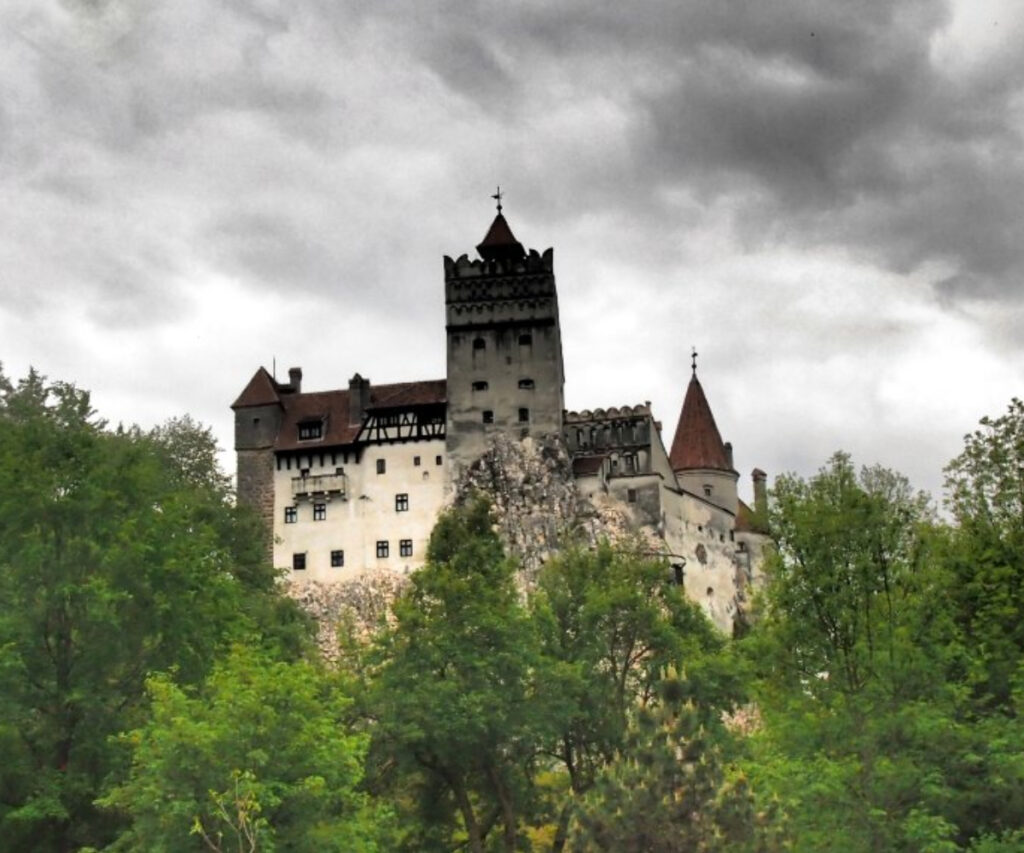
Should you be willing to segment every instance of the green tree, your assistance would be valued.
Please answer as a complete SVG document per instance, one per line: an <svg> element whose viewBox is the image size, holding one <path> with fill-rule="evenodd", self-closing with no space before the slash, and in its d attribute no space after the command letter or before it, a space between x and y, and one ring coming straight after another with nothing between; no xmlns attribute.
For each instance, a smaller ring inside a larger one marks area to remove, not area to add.
<svg viewBox="0 0 1024 853"><path fill-rule="evenodd" d="M904 478L882 469L865 469L857 476L847 456L839 454L811 480L781 477L772 496L772 523L779 551L768 564L761 618L744 644L759 669L757 692L765 726L748 742L753 760L747 765L756 790L783 800L799 849L836 849L860 850L953 851L984 832L1000 833L1015 827L1022 807L1024 759L1020 725L1013 716L978 717L971 703L977 648L963 633L958 573L950 569L948 544L961 534L936 523L924 498L913 494Z"/></svg>
<svg viewBox="0 0 1024 853"><path fill-rule="evenodd" d="M130 816L130 826L112 849L162 853L222 849L356 852L379 850L388 825L387 814L359 791L368 736L354 733L343 677L310 663L274 661L264 654L238 647L213 672L200 689L184 689L167 676L154 676L147 684L153 712L144 726L123 737L132 749L131 777L101 802Z"/></svg>
<svg viewBox="0 0 1024 853"><path fill-rule="evenodd" d="M0 749L5 758L0 770L0 829L8 849L63 850L102 843L113 834L115 821L93 807L105 778L120 766L109 736L136 723L143 710L143 683L149 672L176 667L183 682L199 681L232 636L274 630L267 619L280 617L288 625L273 642L298 643L304 622L275 594L273 573L263 563L250 524L229 504L223 485L199 482L176 462L164 439L134 430L109 431L92 410L87 392L31 374L20 382L0 381Z"/></svg>
<svg viewBox="0 0 1024 853"><path fill-rule="evenodd" d="M568 776L569 791L557 815L553 849L560 850L565 844L573 802L589 790L602 770L621 749L630 715L650 699L667 666L686 666L685 688L701 714L714 716L734 702L741 693L739 681L724 652L725 641L670 576L663 559L646 556L637 543L613 546L606 542L595 549L572 548L552 558L541 570L530 604L547 664L543 671L552 682L548 692L557 697L554 719L558 724L545 752L563 767Z"/></svg>
<svg viewBox="0 0 1024 853"><path fill-rule="evenodd" d="M612 851L619 853L672 853L688 851L734 851L784 849L769 831L770 815L757 816L746 778L728 766L722 747L723 730L709 727L704 716L685 698L691 690L671 669L657 686L658 698L646 707L634 708L625 738L614 761L600 775L592 791L581 801L571 845L573 852Z"/></svg>
<svg viewBox="0 0 1024 853"><path fill-rule="evenodd" d="M760 639L770 645L775 677L789 689L795 688L824 700L832 696L857 694L870 682L885 677L895 691L906 685L908 673L900 666L913 651L900 637L919 600L915 593L924 580L925 526L932 517L927 495L913 493L906 478L882 468L865 468L858 476L848 456L839 452L811 480L789 475L779 476L772 494L770 526L776 547L765 568L769 580L762 601Z"/></svg>
<svg viewBox="0 0 1024 853"><path fill-rule="evenodd" d="M964 450L946 469L947 503L958 525L949 537L947 559L956 580L951 587L957 622L972 653L971 685L980 709L1013 713L1024 671L1020 670L1024 646L1024 401L1013 399L1005 416L981 419L981 429L966 436Z"/></svg>
<svg viewBox="0 0 1024 853"><path fill-rule="evenodd" d="M419 811L417 826L405 843L413 849L464 846L474 853L482 853L494 827L501 826L500 847L508 851L517 849L521 819L530 796L539 729L545 722L547 697L537 692L539 656L532 628L514 584L514 565L504 554L487 501L479 497L442 515L431 536L426 565L413 576L409 590L395 605L396 624L381 638L377 651L380 662L371 690L370 706L375 716L374 747L379 784L391 783L397 798L405 791Z"/></svg>

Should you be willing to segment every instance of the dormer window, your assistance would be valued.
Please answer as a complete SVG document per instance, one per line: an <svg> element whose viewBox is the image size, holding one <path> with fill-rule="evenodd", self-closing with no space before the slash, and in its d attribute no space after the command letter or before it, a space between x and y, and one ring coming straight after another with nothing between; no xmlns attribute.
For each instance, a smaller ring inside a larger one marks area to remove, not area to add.
<svg viewBox="0 0 1024 853"><path fill-rule="evenodd" d="M298 437L300 441L323 439L323 418L317 418L315 419L309 419L299 422L298 427Z"/></svg>

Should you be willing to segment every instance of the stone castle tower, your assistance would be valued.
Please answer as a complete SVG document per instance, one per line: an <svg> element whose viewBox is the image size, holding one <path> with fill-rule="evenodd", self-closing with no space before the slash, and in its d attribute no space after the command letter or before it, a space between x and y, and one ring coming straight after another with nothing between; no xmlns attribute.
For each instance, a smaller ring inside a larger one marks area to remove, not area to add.
<svg viewBox="0 0 1024 853"><path fill-rule="evenodd" d="M489 434L500 433L522 437L529 435L561 435L563 426L564 374L552 249L526 252L514 236L500 209L483 241L477 247L481 259L472 261L466 256L444 258L447 344L447 409L446 442L452 478L484 453Z"/></svg>

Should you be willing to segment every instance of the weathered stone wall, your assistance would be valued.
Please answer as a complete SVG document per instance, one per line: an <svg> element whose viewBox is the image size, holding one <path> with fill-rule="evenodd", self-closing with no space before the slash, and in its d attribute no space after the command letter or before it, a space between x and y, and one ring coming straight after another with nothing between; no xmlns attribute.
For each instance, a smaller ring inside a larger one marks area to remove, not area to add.
<svg viewBox="0 0 1024 853"><path fill-rule="evenodd" d="M273 561L273 544L272 540L274 499L274 454L272 449L244 450L237 450L237 499L239 504L252 507L257 513L263 523L264 535L264 547L268 561Z"/></svg>

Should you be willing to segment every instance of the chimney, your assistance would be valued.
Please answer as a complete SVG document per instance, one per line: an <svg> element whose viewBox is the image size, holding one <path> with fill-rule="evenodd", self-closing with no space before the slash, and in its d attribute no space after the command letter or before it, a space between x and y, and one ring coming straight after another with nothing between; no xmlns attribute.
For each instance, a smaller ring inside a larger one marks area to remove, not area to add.
<svg viewBox="0 0 1024 853"><path fill-rule="evenodd" d="M363 416L370 403L370 380L362 378L357 372L349 381L349 425L356 425L362 422Z"/></svg>
<svg viewBox="0 0 1024 853"><path fill-rule="evenodd" d="M733 453L733 447L731 442L724 442L724 449L729 470L734 470Z"/></svg>
<svg viewBox="0 0 1024 853"><path fill-rule="evenodd" d="M291 392L296 394L301 393L302 373L301 367L291 367L288 372L289 376L289 383Z"/></svg>
<svg viewBox="0 0 1024 853"><path fill-rule="evenodd" d="M755 512L763 521L766 517L767 513L767 501L766 484L767 476L765 472L759 468L755 468L752 473L754 492L754 506Z"/></svg>

